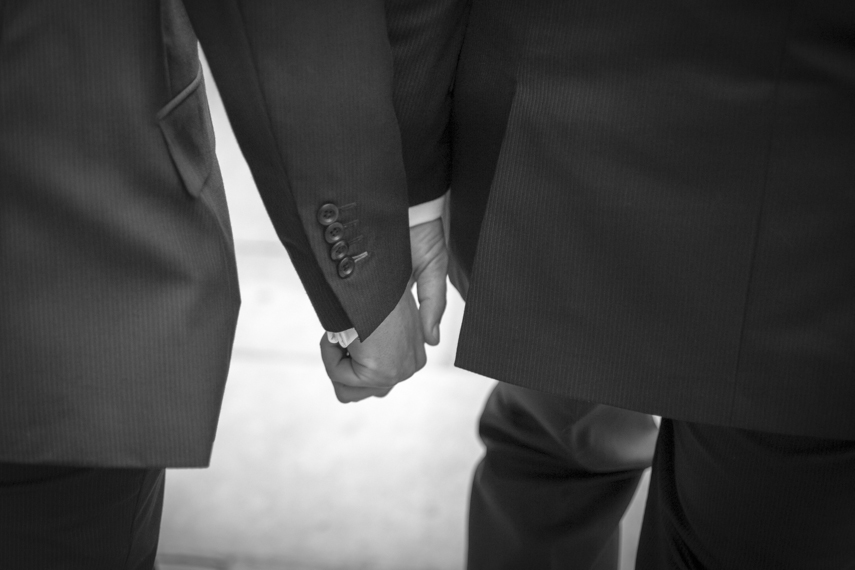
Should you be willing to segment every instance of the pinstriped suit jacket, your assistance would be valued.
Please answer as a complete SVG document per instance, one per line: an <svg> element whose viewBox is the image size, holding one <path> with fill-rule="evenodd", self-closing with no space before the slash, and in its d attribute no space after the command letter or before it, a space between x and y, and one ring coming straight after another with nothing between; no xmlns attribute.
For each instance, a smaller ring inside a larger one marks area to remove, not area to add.
<svg viewBox="0 0 855 570"><path fill-rule="evenodd" d="M397 302L410 275L406 207L439 196L452 178L452 250L472 279L457 364L491 376L531 387L686 419L783 432L836 437L853 437L853 225L853 8L845 1L646 3L477 0L467 21L466 1L185 0L190 19L207 52L237 135L274 223L326 328L370 334ZM228 225L195 51L184 12L174 0L65 2L4 0L0 4L0 454L3 460L119 465L204 465L210 454L238 302ZM369 256L347 280L339 277L316 218L321 204L352 205L348 229Z"/></svg>
<svg viewBox="0 0 855 570"><path fill-rule="evenodd" d="M171 1L96 1L78 2L2 0L0 8L0 302L0 461L122 466L206 464L210 454L230 353L239 302L231 234L195 39L180 3Z"/></svg>
<svg viewBox="0 0 855 570"><path fill-rule="evenodd" d="M290 181L309 250L293 259L304 278L320 270L320 278L305 283L329 331L352 322L363 337L388 313L407 264L393 234L404 217L394 162L401 152L411 205L439 196L451 179L451 244L456 263L471 280L456 364L479 373L532 388L693 421L785 433L846 438L855 436L855 233L855 159L855 6L847 0L727 2L504 0L435 0L360 4L342 12L364 43L345 36L326 45L342 63L332 66L327 90L351 91L365 105L357 116L326 109L334 125L369 116L358 148L380 149L370 167L391 177L358 184L360 172L329 163L326 180L306 172ZM275 105L275 93L294 73L263 56L277 40L276 34L225 41L226 29L204 26L201 18L196 27L222 76L256 70L229 84L251 86L259 108L279 122L273 133L319 130L305 141L334 140L338 131L324 121L310 128ZM359 227L374 255L356 279L337 280L315 222L320 201L358 202ZM222 1L223 21L242 20L252 28L265 18L285 22L284 12ZM265 122L248 114L232 116L233 124L243 143L272 149L251 126ZM401 145L384 146L391 125L399 128ZM304 29L323 30L321 20L299 21ZM261 188L265 164L254 165ZM287 28L286 37L300 38L297 29ZM246 90L224 95L238 100Z"/></svg>
<svg viewBox="0 0 855 570"><path fill-rule="evenodd" d="M836 438L855 438L855 51L855 4L846 0L643 2L629 1L473 0L454 86L451 231L455 258L472 276L456 364L494 378L532 388L681 419L776 432Z"/></svg>
<svg viewBox="0 0 855 570"><path fill-rule="evenodd" d="M2 461L113 466L203 466L209 461L229 359L239 301L231 236L193 28L202 39L235 128L273 222L293 260L327 331L355 327L364 338L400 300L411 271L407 224L408 193L392 92L392 59L384 2L245 0L85 0L0 0L0 457ZM317 218L319 207L328 201L349 206L347 236L369 255L347 280L339 277ZM423 184L421 201L435 197L431 184Z"/></svg>

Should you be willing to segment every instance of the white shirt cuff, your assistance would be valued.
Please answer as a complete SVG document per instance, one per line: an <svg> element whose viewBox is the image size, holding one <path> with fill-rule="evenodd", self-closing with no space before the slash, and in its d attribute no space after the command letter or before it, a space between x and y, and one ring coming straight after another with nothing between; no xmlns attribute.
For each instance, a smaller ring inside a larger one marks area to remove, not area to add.
<svg viewBox="0 0 855 570"><path fill-rule="evenodd" d="M447 193L431 201L409 207L409 227L413 227L417 225L439 219L443 213L448 195Z"/></svg>
<svg viewBox="0 0 855 570"><path fill-rule="evenodd" d="M338 343L344 349L359 337L354 327L352 328L341 332L331 332L327 331L327 337L330 343Z"/></svg>
<svg viewBox="0 0 855 570"><path fill-rule="evenodd" d="M409 215L409 227L413 227L420 224L425 223L441 218L445 210L448 194L447 193L437 199L410 207L408 211ZM345 348L358 338L355 328L350 329L336 333L327 331L327 338L332 343L338 343L341 347Z"/></svg>

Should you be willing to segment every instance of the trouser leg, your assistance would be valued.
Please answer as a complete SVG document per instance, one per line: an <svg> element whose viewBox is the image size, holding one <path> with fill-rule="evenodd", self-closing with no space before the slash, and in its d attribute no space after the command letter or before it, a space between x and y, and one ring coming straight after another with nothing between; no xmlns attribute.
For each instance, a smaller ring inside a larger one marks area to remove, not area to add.
<svg viewBox="0 0 855 570"><path fill-rule="evenodd" d="M20 570L151 570L154 565L161 517L164 485L164 471L160 469L130 469L86 468L0 463L0 568Z"/></svg>
<svg viewBox="0 0 855 570"><path fill-rule="evenodd" d="M470 503L468 559L468 570L537 569L617 569L619 553L619 522L634 493L641 475L651 461L657 430L651 416L547 394L499 383L489 398L480 422L480 435L486 447L485 455L475 472Z"/></svg>
<svg viewBox="0 0 855 570"><path fill-rule="evenodd" d="M781 435L663 419L657 447L637 559L637 570L681 569L728 570L846 569L855 568L855 442Z"/></svg>

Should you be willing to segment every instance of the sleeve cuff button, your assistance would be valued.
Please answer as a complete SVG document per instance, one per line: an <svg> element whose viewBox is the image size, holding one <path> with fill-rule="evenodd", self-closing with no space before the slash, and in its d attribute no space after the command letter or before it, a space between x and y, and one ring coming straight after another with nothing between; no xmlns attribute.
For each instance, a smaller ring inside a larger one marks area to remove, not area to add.
<svg viewBox="0 0 855 570"><path fill-rule="evenodd" d="M337 206L330 203L322 205L318 212L318 222L324 226L329 226L337 221L339 217L339 210Z"/></svg>
<svg viewBox="0 0 855 570"><path fill-rule="evenodd" d="M352 275L355 270L355 263L352 257L345 257L338 263L338 273L339 277L343 279L348 277Z"/></svg>

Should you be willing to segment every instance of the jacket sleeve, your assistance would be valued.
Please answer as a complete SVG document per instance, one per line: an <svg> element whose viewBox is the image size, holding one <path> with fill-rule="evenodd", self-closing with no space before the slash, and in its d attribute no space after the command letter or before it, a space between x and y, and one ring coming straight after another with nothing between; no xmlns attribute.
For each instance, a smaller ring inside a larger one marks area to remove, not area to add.
<svg viewBox="0 0 855 570"><path fill-rule="evenodd" d="M288 252L325 330L339 331L354 327L362 340L372 333L400 300L411 274L407 210L409 201L401 147L401 138L393 101L393 62L383 1L376 0L184 0L187 11L207 57L235 134L277 233Z"/></svg>
<svg viewBox="0 0 855 570"><path fill-rule="evenodd" d="M450 121L453 84L469 11L469 0L396 0L387 2L387 17L394 64L393 99L401 133L402 151L407 179L409 204L413 206L433 200L445 194L450 185Z"/></svg>

